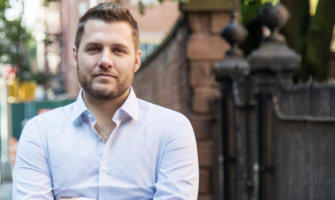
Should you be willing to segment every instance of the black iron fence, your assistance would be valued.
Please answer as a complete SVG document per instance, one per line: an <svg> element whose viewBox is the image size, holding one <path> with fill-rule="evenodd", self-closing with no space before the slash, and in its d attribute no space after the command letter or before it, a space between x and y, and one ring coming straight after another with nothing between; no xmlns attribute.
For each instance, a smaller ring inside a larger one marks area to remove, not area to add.
<svg viewBox="0 0 335 200"><path fill-rule="evenodd" d="M298 85L292 84L292 76L299 66L300 58L294 51L287 47L281 35L277 32L264 39L263 44L246 59L236 47L239 40L235 38L226 38L232 45L232 50L228 52L224 60L216 65L214 70L221 87L220 113L221 119L221 129L218 135L221 141L217 153L218 169L218 180L223 180L217 195L218 199L233 200L295 200L299 199L310 200L326 200L335 199L335 191L332 187L335 183L335 126L335 84L310 82ZM240 29L236 25L233 29Z"/></svg>

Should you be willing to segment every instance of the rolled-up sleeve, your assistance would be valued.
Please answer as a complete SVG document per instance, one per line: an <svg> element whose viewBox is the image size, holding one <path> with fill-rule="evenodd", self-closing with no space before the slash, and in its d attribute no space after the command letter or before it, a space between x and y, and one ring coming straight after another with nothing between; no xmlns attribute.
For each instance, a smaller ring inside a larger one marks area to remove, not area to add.
<svg viewBox="0 0 335 200"><path fill-rule="evenodd" d="M165 143L163 155L159 168L155 195L153 199L157 199L190 200L196 200L198 193L199 174L198 159L196 143L194 132L190 123L184 116L180 116L175 119L176 123L171 129Z"/></svg>
<svg viewBox="0 0 335 200"><path fill-rule="evenodd" d="M13 200L24 200L28 199L45 200L52 200L54 199L52 191L52 182L50 172L48 165L46 153L43 147L41 135L39 128L34 121L29 121L26 125L23 130L20 138L17 152L15 168L14 172L13 191Z"/></svg>

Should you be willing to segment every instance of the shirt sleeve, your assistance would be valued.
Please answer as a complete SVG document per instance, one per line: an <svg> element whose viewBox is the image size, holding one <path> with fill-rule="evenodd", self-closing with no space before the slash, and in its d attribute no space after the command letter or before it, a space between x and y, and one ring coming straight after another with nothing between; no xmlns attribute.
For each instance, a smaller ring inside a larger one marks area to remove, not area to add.
<svg viewBox="0 0 335 200"><path fill-rule="evenodd" d="M196 143L194 132L190 123L186 117L182 116L176 119L176 124L172 125L167 139L165 143L164 150L160 166L159 168L157 181L155 185L156 190L153 200L159 199L188 200L196 200L198 194L199 174L198 159Z"/></svg>
<svg viewBox="0 0 335 200"><path fill-rule="evenodd" d="M37 125L36 121L29 121L26 125L23 130L20 138L17 152L15 168L14 172L13 189L13 200L24 200L29 199L48 200L52 200L54 199L52 191L52 182L46 154L42 144L41 131Z"/></svg>

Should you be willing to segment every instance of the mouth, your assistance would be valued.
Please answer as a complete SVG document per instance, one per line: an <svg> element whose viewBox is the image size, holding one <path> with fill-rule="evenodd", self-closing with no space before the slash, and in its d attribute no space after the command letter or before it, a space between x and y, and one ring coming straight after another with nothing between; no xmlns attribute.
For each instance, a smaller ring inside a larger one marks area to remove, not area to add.
<svg viewBox="0 0 335 200"><path fill-rule="evenodd" d="M97 73L99 74L94 74L93 77L96 78L115 78L115 79L118 77L112 74L102 73Z"/></svg>

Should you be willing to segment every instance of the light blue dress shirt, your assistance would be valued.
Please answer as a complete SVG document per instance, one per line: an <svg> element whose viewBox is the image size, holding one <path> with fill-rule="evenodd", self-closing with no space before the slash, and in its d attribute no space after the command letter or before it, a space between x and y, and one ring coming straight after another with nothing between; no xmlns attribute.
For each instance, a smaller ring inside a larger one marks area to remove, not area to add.
<svg viewBox="0 0 335 200"><path fill-rule="evenodd" d="M14 174L13 195L13 200L44 200L74 197L82 197L82 199L111 200L174 199L172 200L185 199L190 200L197 199L199 173L196 143L193 130L187 118L177 112L137 99L132 88L129 95L124 103L116 112L112 120L116 125L106 143L93 128L96 121L93 113L88 110L80 94L75 102L67 106L59 108L37 116L29 121L24 128L19 143Z"/></svg>

